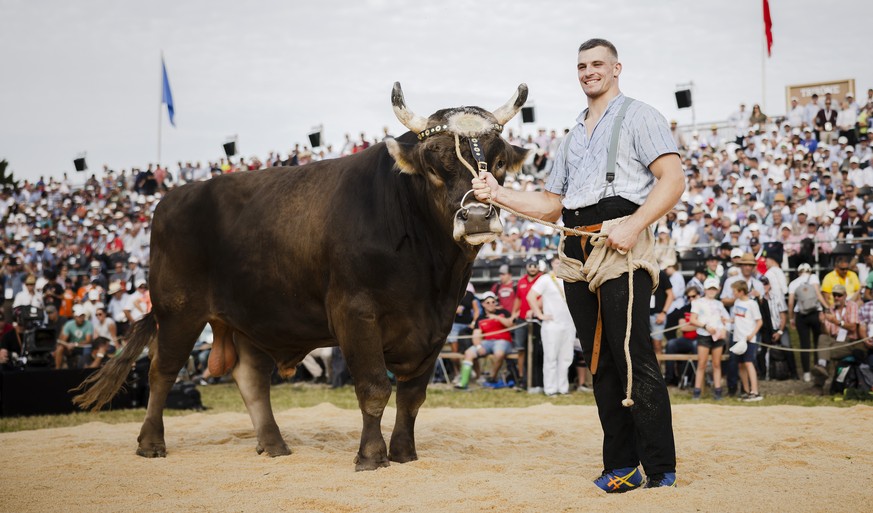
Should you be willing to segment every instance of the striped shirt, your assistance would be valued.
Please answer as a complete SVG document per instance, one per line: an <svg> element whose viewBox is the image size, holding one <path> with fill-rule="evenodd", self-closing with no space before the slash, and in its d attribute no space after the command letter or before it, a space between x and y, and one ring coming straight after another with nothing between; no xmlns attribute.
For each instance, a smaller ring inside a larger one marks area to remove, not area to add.
<svg viewBox="0 0 873 513"><path fill-rule="evenodd" d="M664 117L655 108L636 100L629 106L622 124L617 152L614 186L616 192L607 191L606 169L614 119L626 98L622 93L610 101L605 112L595 126L589 139L585 125L588 108L577 117L577 125L568 133L569 143L561 145L555 157L555 165L546 182L546 190L563 196L562 202L565 208L574 209L594 205L604 197L616 195L640 205L644 203L655 184L655 177L647 167L660 156L671 153L678 154L678 149Z"/></svg>

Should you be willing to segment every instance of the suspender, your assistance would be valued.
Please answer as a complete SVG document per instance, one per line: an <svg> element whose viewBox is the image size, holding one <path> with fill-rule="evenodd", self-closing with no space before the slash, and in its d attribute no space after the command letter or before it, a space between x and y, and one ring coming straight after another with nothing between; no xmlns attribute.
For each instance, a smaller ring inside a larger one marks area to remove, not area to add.
<svg viewBox="0 0 873 513"><path fill-rule="evenodd" d="M615 169L618 145L622 123L628 108L634 101L631 97L626 97L614 120L612 127L612 133L608 155L607 170L606 177L608 186L612 186L615 176Z"/></svg>
<svg viewBox="0 0 873 513"><path fill-rule="evenodd" d="M615 170L618 146L622 123L628 108L635 100L626 96L624 101L617 114L613 122L610 146L608 151L606 179L607 181L607 188L612 187L614 193L615 191L613 183L615 176ZM569 133L562 143L563 156L562 169L567 169L568 150L570 139ZM603 191L605 196L606 190Z"/></svg>

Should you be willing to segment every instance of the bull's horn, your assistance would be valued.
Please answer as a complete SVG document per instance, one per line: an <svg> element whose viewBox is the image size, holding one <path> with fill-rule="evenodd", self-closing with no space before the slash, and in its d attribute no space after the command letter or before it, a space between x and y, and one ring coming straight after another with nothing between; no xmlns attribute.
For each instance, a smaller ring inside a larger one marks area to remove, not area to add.
<svg viewBox="0 0 873 513"><path fill-rule="evenodd" d="M513 97L505 104L494 111L493 114L499 124L504 125L515 116L527 100L528 92L528 88L526 84L523 83L519 85L517 90Z"/></svg>
<svg viewBox="0 0 873 513"><path fill-rule="evenodd" d="M427 119L414 113L407 108L404 98L400 83L395 81L392 92L391 99L394 112L399 121L412 132L417 133L424 131L427 127Z"/></svg>

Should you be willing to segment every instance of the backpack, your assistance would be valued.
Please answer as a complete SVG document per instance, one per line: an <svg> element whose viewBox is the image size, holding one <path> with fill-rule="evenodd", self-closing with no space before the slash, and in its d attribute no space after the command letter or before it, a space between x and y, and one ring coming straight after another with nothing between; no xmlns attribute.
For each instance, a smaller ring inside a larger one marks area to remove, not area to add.
<svg viewBox="0 0 873 513"><path fill-rule="evenodd" d="M790 378L790 372L787 360L788 356L785 351L779 349L769 348L769 373L770 379L783 381Z"/></svg>
<svg viewBox="0 0 873 513"><path fill-rule="evenodd" d="M201 396L194 383L184 381L175 383L168 394L165 406L168 409L179 409L183 410L188 409L201 410L205 409L201 401Z"/></svg>
<svg viewBox="0 0 873 513"><path fill-rule="evenodd" d="M797 301L798 312L805 315L817 311L819 304L815 286L809 282L810 278L807 276L807 281L801 284L800 285L795 292L795 297Z"/></svg>

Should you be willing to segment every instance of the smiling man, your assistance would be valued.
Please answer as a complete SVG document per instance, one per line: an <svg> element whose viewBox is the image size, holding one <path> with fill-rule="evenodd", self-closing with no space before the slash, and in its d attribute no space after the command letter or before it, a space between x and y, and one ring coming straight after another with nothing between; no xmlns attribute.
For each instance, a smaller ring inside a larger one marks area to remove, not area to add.
<svg viewBox="0 0 873 513"><path fill-rule="evenodd" d="M604 39L592 39L580 45L577 62L578 78L589 107L578 116L577 123L557 152L553 169L546 182L545 191L517 191L500 186L493 176L487 173L473 180L474 191L479 201L495 200L527 214L553 222L563 216L564 225L597 232L603 223L614 220L605 243L607 258L616 258L615 251L627 252L639 243L643 249L653 241L649 226L676 205L686 186L678 152L665 118L652 107L622 95L617 81L622 70L615 47ZM627 382L624 343L630 290L626 272L589 289L590 282L581 279L566 282L566 297L586 358L594 375L594 391L604 434L602 474L594 483L609 494L639 488L644 482L638 467L641 463L648 477L647 487L675 486L675 452L669 396L649 339L649 306L654 278L649 268L640 267L635 270L629 347L633 382L632 392L633 406L622 407ZM566 257L584 262L594 249L590 240L567 236L565 243Z"/></svg>

